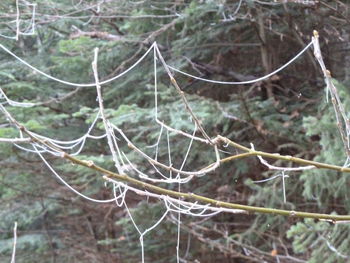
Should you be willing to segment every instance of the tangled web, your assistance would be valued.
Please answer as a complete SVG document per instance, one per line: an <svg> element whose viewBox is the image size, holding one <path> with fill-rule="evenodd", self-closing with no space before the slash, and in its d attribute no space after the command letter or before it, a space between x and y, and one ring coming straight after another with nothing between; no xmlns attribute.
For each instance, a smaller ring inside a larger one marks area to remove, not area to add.
<svg viewBox="0 0 350 263"><path fill-rule="evenodd" d="M98 56L98 49L95 49L92 65L95 81L91 83L74 83L54 77L36 68L13 53L0 43L0 48L34 71L56 82L75 87L96 87L97 99L99 110L87 131L81 137L66 141L50 138L31 131L22 126L11 113L7 110L6 106L21 107L35 107L42 104L42 102L20 102L11 100L0 87L0 110L8 122L18 129L19 134L18 138L0 138L0 142L11 143L20 149L37 155L57 179L73 192L83 198L96 203L114 203L119 207L125 207L131 221L139 235L142 262L145 262L144 243L145 235L156 228L171 212L178 216L174 220L177 225L177 262L180 262L180 234L181 215L189 215L195 217L209 217L223 212L230 213L244 213L244 210L213 206L209 204L202 204L196 201L191 202L180 197L176 198L165 194L161 194L135 187L106 175L102 177L111 188L112 198L107 200L97 200L78 191L65 181L48 160L46 154L60 158L68 155L73 158L81 153L88 140L99 140L106 139L114 163L115 169L119 175L130 174L138 176L140 180L155 183L175 184L179 193L181 192L181 185L189 182L194 178L204 176L218 168L223 159L221 157L223 150L219 148L223 141L221 136L210 137L193 111L184 93L175 79L173 72L202 81L225 85L240 85L254 83L270 77L285 68L292 63L311 47L319 43L314 39L293 58L285 64L271 73L256 79L240 82L226 82L200 78L182 71L167 64L155 41L149 48L136 62L123 72L109 79L103 81L99 80L97 60ZM102 86L120 78L136 67L149 55L153 55L154 87L154 110L152 114L152 118L157 126L158 132L156 143L147 147L154 150L152 155L148 154L131 140L123 130L108 119L105 113L102 92ZM158 78L157 73L160 66L164 69L181 100L192 124L193 129L191 133L171 127L159 118L159 107ZM126 195L129 191L145 197L159 199L164 205L165 211L152 226L142 231L133 218L126 201ZM194 170L189 171L184 169L194 142L203 144L210 149L215 157L207 166ZM261 183L281 177L283 189L283 198L286 203L285 182L288 172L315 168L313 166L295 167L291 168L271 166L262 156L257 156L261 163L270 169L278 171L278 174L265 180L255 181L255 183ZM174 164L172 160L172 153L169 133L186 138L188 142L180 164ZM130 149L152 167L153 173L148 173L142 171L127 157L127 153L119 146L126 143ZM344 120L343 138L346 149L349 148L349 134L348 121ZM159 160L159 148L161 144L166 145L168 154L167 162ZM104 128L103 134L97 136L92 134L98 123L102 123ZM18 38L18 35L31 33L27 30L23 31L19 30L19 20L17 16L17 34L14 39ZM334 106L337 110L339 119L344 118L344 109L339 108L339 104ZM336 98L330 82L328 88L332 95ZM32 8L35 16L35 6L23 1ZM86 161L88 167L95 165L90 161ZM36 27L33 18L32 31ZM253 144L250 148L255 151ZM319 62L322 66L322 57Z"/></svg>

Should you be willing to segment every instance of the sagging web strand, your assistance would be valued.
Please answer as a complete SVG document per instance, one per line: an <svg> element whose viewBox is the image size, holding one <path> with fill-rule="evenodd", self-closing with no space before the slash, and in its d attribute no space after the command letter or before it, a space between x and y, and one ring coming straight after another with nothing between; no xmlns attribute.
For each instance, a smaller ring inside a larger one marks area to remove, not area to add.
<svg viewBox="0 0 350 263"><path fill-rule="evenodd" d="M220 160L219 153L217 147L213 145L216 157L216 162L212 165L204 169L197 171L183 171L194 140L204 143L208 143L208 140L196 136L198 125L194 121L194 129L192 134L177 130L167 125L158 119L157 63L158 57L162 59L162 65L169 74L169 69L182 74L199 80L217 84L234 85L248 84L260 81L266 79L282 70L291 64L307 50L313 44L311 42L293 58L285 64L276 70L262 77L252 80L240 82L226 82L200 78L187 73L168 65L164 60L157 46L156 41L148 49L143 56L127 69L121 73L109 79L100 82L97 77L97 64L94 70L96 83L75 83L59 79L48 74L38 69L16 55L1 44L0 48L34 71L54 81L71 86L78 87L96 87L99 94L98 87L111 82L125 75L142 62L153 49L154 69L154 94L155 103L154 118L160 127L159 136L155 145L155 151L154 158L149 156L135 146L127 137L123 131L103 117L102 97L101 92L99 95L100 109L92 123L85 134L76 140L65 141L49 138L30 131L30 135L40 141L44 140L49 143L52 147L43 146L36 143L31 143L32 149L26 148L16 144L21 149L28 152L33 152L37 154L49 169L65 186L76 194L87 200L99 203L115 202L119 207L125 206L132 222L139 234L142 253L142 262L145 262L144 249L144 238L145 234L156 228L166 217L170 211L178 214L177 222L178 226L177 243L177 260L179 263L180 227L180 215L183 214L200 217L206 217L215 215L221 212L227 212L236 213L237 210L224 208L212 207L209 205L201 205L196 202L192 203L162 195L155 194L131 187L123 183L114 180L110 178L104 178L112 184L112 190L114 198L106 200L100 200L89 197L75 189L63 179L49 163L43 155L43 153L49 153L52 155L59 156L62 150L72 150L78 147L78 149L70 155L79 155L83 149L87 139L92 139L99 140L107 137L111 151L114 152L113 157L114 161L120 160L117 166L118 171L122 173L124 168L119 168L127 162L131 168L126 169L127 171L132 170L137 173L140 178L155 182L178 183L180 191L180 183L186 183L195 176L202 176L209 172L214 170L219 166ZM128 191L144 196L156 198L164 202L166 210L156 223L142 232L135 222L125 200L125 197ZM125 153L120 150L117 143L120 139L115 135L115 131L142 157L149 162L161 177L161 179L154 179L137 169L127 157ZM169 132L173 132L191 139L180 168L176 169L172 167ZM2 105L6 104L17 107L32 107L39 104L34 103L11 101L0 87L0 95L5 101L0 104L0 109L11 123L17 123ZM167 138L167 144L169 159L169 166L158 161L158 150L162 135L164 130L166 130ZM105 124L105 133L99 136L90 135L100 117ZM169 174L165 175L160 172L158 168L166 169ZM20 133L20 139L25 139L22 133ZM281 168L282 172L289 170L287 168ZM261 157L259 157L260 161L265 164ZM95 52L95 62L97 61Z"/></svg>
<svg viewBox="0 0 350 263"><path fill-rule="evenodd" d="M304 53L314 44L311 40L299 53L286 63L274 71L268 74L258 78L246 81L237 82L235 81L230 82L213 80L199 77L190 74L180 70L167 64L166 63L167 67L177 72L192 78L216 84L231 85L239 85L250 84L264 80L281 71L290 65ZM0 48L20 62L36 72L50 79L65 85L76 87L95 87L97 83L75 83L60 79L46 73L32 65L27 62L12 52L7 48L4 45L0 44ZM99 83L101 86L109 83L123 76L137 66L140 62L144 60L151 51L157 47L157 45L155 41L140 58L132 65L124 71L109 79L104 80ZM156 50L158 53L159 49Z"/></svg>

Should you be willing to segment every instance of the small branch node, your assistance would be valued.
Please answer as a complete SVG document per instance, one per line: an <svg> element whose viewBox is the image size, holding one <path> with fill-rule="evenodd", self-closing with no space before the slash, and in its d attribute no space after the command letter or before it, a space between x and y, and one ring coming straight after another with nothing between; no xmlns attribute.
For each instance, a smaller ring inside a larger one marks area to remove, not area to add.
<svg viewBox="0 0 350 263"><path fill-rule="evenodd" d="M86 166L90 167L90 168L94 166L94 162L91 160L83 160L83 161L86 165Z"/></svg>
<svg viewBox="0 0 350 263"><path fill-rule="evenodd" d="M294 158L292 156L288 155L284 156L289 160L292 160Z"/></svg>

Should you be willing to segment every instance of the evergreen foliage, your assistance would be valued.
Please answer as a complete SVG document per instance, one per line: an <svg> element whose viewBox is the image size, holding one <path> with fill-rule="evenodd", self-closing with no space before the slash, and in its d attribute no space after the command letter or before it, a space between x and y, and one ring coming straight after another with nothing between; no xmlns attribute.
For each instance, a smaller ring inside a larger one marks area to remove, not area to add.
<svg viewBox="0 0 350 263"><path fill-rule="evenodd" d="M94 47L99 47L98 71L102 81L122 72L136 61L156 40L168 64L200 77L225 81L241 81L269 73L290 59L309 42L313 28L320 32L323 53L346 110L350 110L348 64L350 60L348 41L349 5L344 1L303 1L277 1L273 2L249 0L237 1L186 0L174 1L50 1L36 0L35 35L19 35L19 41L0 37L0 43L30 64L55 77L77 83L94 83L91 67ZM140 262L139 234L133 226L125 209L112 204L96 205L78 197L58 181L36 155L21 150L18 146L0 142L0 262L11 262L14 221L18 221L18 233L16 262ZM247 146L252 142L256 149L342 166L346 159L331 103L327 101L323 78L311 50L277 75L252 85L226 86L198 81L176 73L176 78L194 111L211 138L220 134ZM350 223L340 224L309 219L303 220L263 214L221 214L203 220L187 216L182 217L180 244L180 257L187 262L348 262L350 257ZM283 202L282 177L262 183L255 182L278 174L264 167L257 158L250 157L222 165L215 171L181 186L183 192L192 192L220 200L265 207L325 213L350 214L349 191L349 174L319 169L288 173L286 180L286 203ZM5 107L30 130L55 139L73 139L85 134L98 112L95 87L75 88L53 81L31 70L8 54L0 51L0 87L11 100L40 104L32 108ZM155 121L153 55L149 54L139 65L117 80L104 85L103 95L107 118L124 131L133 143L150 155L155 151L149 147L157 142L160 133ZM178 94L158 60L158 118L170 126L192 134L193 125ZM145 262L176 262L177 213L171 213L157 228L144 236ZM100 199L110 199L110 189L105 186L101 176L92 170L49 157L49 161L68 182L84 194ZM156 222L164 212L164 205L128 192L126 199L134 219L143 231ZM78 156L80 160L90 160L106 169L115 170L106 139L89 141ZM194 142L184 170L200 169L215 160L215 154L204 145ZM2 0L0 4L0 35L16 36L14 23L16 8L15 1ZM169 132L174 167L180 166L188 144L188 139ZM120 146L132 163L144 173L155 173L151 165L121 142ZM20 1L21 30L29 29L32 9L26 1ZM0 115L0 138L20 137L18 131L9 125L5 117ZM159 145L159 160L168 163L168 145ZM104 128L101 121L92 134L102 135ZM277 166L293 165L279 160L267 160ZM177 185L159 184L169 189L177 190ZM235 149L227 147L227 151L235 153Z"/></svg>

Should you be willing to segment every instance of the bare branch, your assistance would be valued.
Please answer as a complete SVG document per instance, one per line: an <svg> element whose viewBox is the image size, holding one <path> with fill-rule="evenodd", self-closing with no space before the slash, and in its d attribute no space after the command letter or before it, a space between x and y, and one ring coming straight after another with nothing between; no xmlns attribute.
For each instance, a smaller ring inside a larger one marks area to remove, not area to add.
<svg viewBox="0 0 350 263"><path fill-rule="evenodd" d="M317 31L314 31L314 35L312 39L314 49L314 53L315 57L319 63L323 73L327 90L331 95L331 99L333 106L337 122L337 126L341 136L347 156L350 157L350 121L346 113L343 105L339 97L337 89L334 85L331 78L331 72L327 69L323 60L319 43L319 36Z"/></svg>
<svg viewBox="0 0 350 263"><path fill-rule="evenodd" d="M111 128L105 116L104 109L101 87L99 81L98 73L97 69L98 49L99 48L95 48L94 55L94 59L92 63L92 66L94 74L96 85L97 94L98 98L99 106L100 111L107 137L108 144L112 155L113 160L118 171L121 175L123 173L123 169L119 162L115 147L116 146L113 142L111 132Z"/></svg>
<svg viewBox="0 0 350 263"><path fill-rule="evenodd" d="M17 222L15 222L13 231L14 235L13 250L12 252L11 263L15 263L16 246L17 244Z"/></svg>

